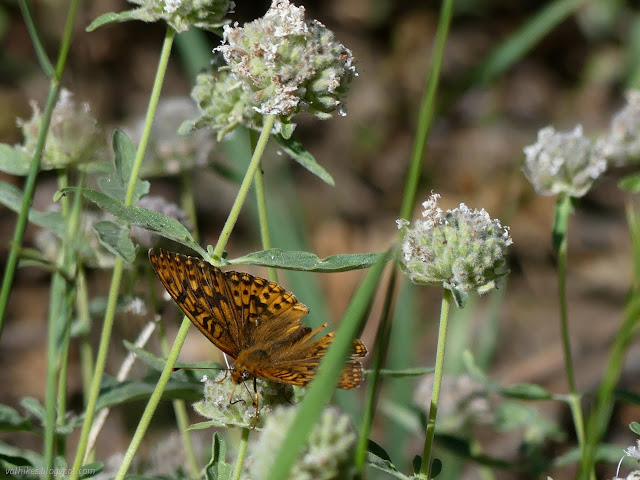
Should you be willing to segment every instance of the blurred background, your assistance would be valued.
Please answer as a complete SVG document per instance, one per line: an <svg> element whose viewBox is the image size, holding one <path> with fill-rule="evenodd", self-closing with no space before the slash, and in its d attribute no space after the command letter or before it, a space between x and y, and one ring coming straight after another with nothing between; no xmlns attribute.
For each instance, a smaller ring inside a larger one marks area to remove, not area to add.
<svg viewBox="0 0 640 480"><path fill-rule="evenodd" d="M588 136L607 130L612 114L624 106L624 92L640 83L640 3L621 0L564 1L458 0L445 52L438 102L422 171L415 218L432 190L442 195L440 206L482 208L511 228L510 274L503 288L454 313L446 367L453 376L464 371L459 358L464 348L475 348L492 379L505 385L521 382L537 383L554 392L567 393L559 325L555 255L549 239L555 198L537 196L521 172L524 146L534 143L539 129L549 124L566 131L581 123ZM354 54L358 72L347 100L348 114L323 121L301 116L294 135L335 178L336 187L326 185L283 154L272 141L263 163L273 242L275 247L308 250L322 257L333 254L384 251L396 238L398 217L420 103L438 21L440 1L396 2L389 0L305 1L307 17L321 20ZM632 267L625 205L635 199L617 188L617 181L636 167L611 168L580 203L570 222L568 272L569 314L577 382L588 408L601 377L613 336L620 325ZM146 110L165 27L137 22L113 24L87 34L85 27L99 14L131 8L121 0L95 0L82 3L63 84L79 103L86 101L105 130L134 125ZM19 408L20 397L30 396L43 400L46 363L46 318L50 275L40 268L26 267L18 271L0 347L0 402ZM30 119L32 99L43 106L49 82L40 69L17 4L5 1L0 6L0 140L10 144L23 142L15 118ZM550 458L566 453L575 443L570 413L563 403L531 403L522 424L498 433L480 420L451 416L450 433L471 432L485 455L530 464L539 456ZM151 193L179 203L182 180L194 186L198 228L203 245L214 244L238 189L233 179L243 171L228 145L211 143L205 152L210 167L198 167L179 178L150 171ZM401 280L388 363L396 369L434 364L440 293L437 288L411 287ZM385 379L372 438L390 453L395 463L407 473L414 455L422 453L423 435L416 427L416 407L429 401L424 379ZM334 274L281 273L280 282L311 308L310 323L338 322L363 271ZM214 34L183 35L176 41L161 97L184 99L187 110L195 73L214 57L207 53L220 42ZM98 443L97 457L102 460L126 449L145 401L114 409ZM142 454L165 462L179 446L170 402L164 402L146 439ZM54 0L32 2L33 16L50 57L55 60L68 4ZM116 321L107 373L114 375L126 353L120 340L132 340L150 317L123 312ZM241 216L227 249L231 258L262 248L251 204ZM627 447L636 442L626 425L640 419L638 408L618 407L606 440ZM218 359L216 349L194 329L180 357L184 362ZM448 467L441 478L481 478L483 470L471 462L459 462L448 450L439 452ZM82 411L82 393L77 347L72 344L69 380L70 408ZM630 347L621 386L639 393L640 347ZM46 211L58 186L54 172L40 174L34 207ZM0 262L5 262L17 215L0 205ZM238 1L232 20L241 24L263 15L270 1ZM110 273L96 267L87 271L91 297L106 297ZM384 293L382 289L362 338L372 347ZM3 434L0 438L20 446L39 449L37 436ZM163 318L171 340L178 326L178 312L166 307ZM338 402L354 409L365 391L339 395ZM574 478L572 466L546 469L555 479ZM24 243L34 247L39 228L30 225ZM450 405L456 406L456 394L464 390L452 376ZM196 432L205 456L211 432ZM497 478L529 478L522 474L496 469ZM24 179L0 173L0 179L21 187ZM102 319L96 314L91 335L97 343ZM162 139L177 149L181 139L168 133ZM534 26L542 11L545 15L538 39ZM602 478L613 476L614 467L600 471ZM485 414L496 413L496 404L487 403ZM183 118L168 114L176 129ZM266 272L255 267L250 273L266 276ZM160 351L152 340L147 349Z"/></svg>

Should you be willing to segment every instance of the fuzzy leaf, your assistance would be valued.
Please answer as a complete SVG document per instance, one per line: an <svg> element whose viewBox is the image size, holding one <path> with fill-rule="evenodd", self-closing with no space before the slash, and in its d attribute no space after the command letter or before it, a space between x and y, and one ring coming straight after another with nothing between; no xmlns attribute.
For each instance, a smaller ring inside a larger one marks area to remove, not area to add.
<svg viewBox="0 0 640 480"><path fill-rule="evenodd" d="M109 251L115 255L120 257L128 263L132 263L136 259L137 249L130 238L129 228L125 226L119 225L109 221L101 221L96 223L93 227L101 244Z"/></svg>
<svg viewBox="0 0 640 480"><path fill-rule="evenodd" d="M34 431L33 427L29 419L20 415L15 409L6 405L0 405L0 431Z"/></svg>
<svg viewBox="0 0 640 480"><path fill-rule="evenodd" d="M13 175L20 176L26 176L30 168L30 158L27 154L8 144L0 143L0 171Z"/></svg>
<svg viewBox="0 0 640 480"><path fill-rule="evenodd" d="M640 435L640 424L637 422L631 422L629 425L630 428L635 434Z"/></svg>
<svg viewBox="0 0 640 480"><path fill-rule="evenodd" d="M82 189L82 194L88 199L95 203L101 209L111 214L115 217L131 225L135 225L182 244L191 248L206 258L208 254L195 241L189 231L178 221L153 210L139 207L128 207L105 194L96 190L86 189ZM76 187L70 187L61 190L57 193L64 195L70 192L76 191Z"/></svg>
<svg viewBox="0 0 640 480"><path fill-rule="evenodd" d="M128 10L120 13L110 12L101 15L95 19L93 21L86 29L87 32L90 32L102 26L113 23L118 22L124 22L134 20L138 19L133 13L132 15L133 10Z"/></svg>
<svg viewBox="0 0 640 480"><path fill-rule="evenodd" d="M65 235L65 224L64 219L59 212L44 213L36 211L32 208L29 212L29 221L40 227L48 229L54 232L61 237ZM4 205L14 212L19 213L22 205L22 191L13 185L0 180L0 203Z"/></svg>
<svg viewBox="0 0 640 480"><path fill-rule="evenodd" d="M113 135L112 146L115 156L115 171L105 177L101 177L98 181L101 190L106 194L115 200L125 204L128 186L131 176L136 153L136 149L135 145L123 131L116 129ZM148 194L150 186L149 182L136 179L132 201L133 205L137 204L141 198Z"/></svg>
<svg viewBox="0 0 640 480"><path fill-rule="evenodd" d="M282 135L274 135L275 139L286 153L302 166L328 184L335 187L335 183L333 178L315 159L303 146L300 142L292 138L286 138Z"/></svg>
<svg viewBox="0 0 640 480"><path fill-rule="evenodd" d="M213 439L212 446L212 456L210 461L205 468L205 478L208 480L228 480L230 477L232 472L231 465L225 462L226 452L226 445L224 439L220 433L216 432Z"/></svg>
<svg viewBox="0 0 640 480"><path fill-rule="evenodd" d="M256 252L226 262L231 265L248 264L285 269L328 273L329 272L341 272L372 267L380 258L385 258L385 263L390 257L388 253L341 254L321 259L313 253L301 251L290 251L277 248Z"/></svg>
<svg viewBox="0 0 640 480"><path fill-rule="evenodd" d="M147 400L153 392L156 386L157 381L151 380L146 381L132 381L116 382L110 385L103 386L98 400L96 410L136 400ZM194 401L202 397L202 389L195 386L191 383L176 381L171 379L163 393L163 398L180 399L190 401Z"/></svg>

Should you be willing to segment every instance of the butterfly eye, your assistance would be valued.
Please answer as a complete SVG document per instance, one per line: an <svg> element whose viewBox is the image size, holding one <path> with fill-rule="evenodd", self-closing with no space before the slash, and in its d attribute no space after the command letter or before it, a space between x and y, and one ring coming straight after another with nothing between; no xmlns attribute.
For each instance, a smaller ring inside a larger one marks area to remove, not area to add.
<svg viewBox="0 0 640 480"><path fill-rule="evenodd" d="M244 371L242 374L242 379L244 380L248 380L250 376L250 373L248 371Z"/></svg>

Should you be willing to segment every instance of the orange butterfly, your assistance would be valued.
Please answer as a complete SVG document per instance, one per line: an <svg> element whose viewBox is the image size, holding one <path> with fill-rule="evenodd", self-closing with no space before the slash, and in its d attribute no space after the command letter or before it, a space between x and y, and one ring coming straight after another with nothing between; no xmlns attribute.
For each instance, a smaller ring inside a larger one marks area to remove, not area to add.
<svg viewBox="0 0 640 480"><path fill-rule="evenodd" d="M315 339L315 335L328 326L328 322L314 330L303 325L300 319L309 312L308 307L298 302L295 296L276 283L244 273L232 271L226 272L199 259L162 250L158 255L150 249L149 259L165 288L184 313L213 344L236 361L230 373L234 382L239 383L254 377L291 385L305 386L311 381L322 358L335 336L334 331ZM338 388L347 389L358 387L363 380L362 365L355 359L367 355L366 346L357 338L353 344L350 359L344 368L338 384Z"/></svg>

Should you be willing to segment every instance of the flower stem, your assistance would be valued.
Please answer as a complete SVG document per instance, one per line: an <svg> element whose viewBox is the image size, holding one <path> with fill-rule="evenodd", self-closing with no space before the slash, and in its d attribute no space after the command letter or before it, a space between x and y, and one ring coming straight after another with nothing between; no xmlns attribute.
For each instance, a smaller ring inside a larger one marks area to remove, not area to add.
<svg viewBox="0 0 640 480"><path fill-rule="evenodd" d="M96 361L95 369L92 381L82 430L71 474L71 480L77 480L87 446L88 437L94 417L102 379L106 363L106 359L115 315L118 296L124 265L122 258L117 257L112 275L107 306ZM135 187L148 140L151 127L168 63L170 53L175 33L172 28L168 28L166 33L149 104L142 136L137 151L129 181L125 202L125 206L131 206Z"/></svg>
<svg viewBox="0 0 640 480"><path fill-rule="evenodd" d="M197 478L201 475L191 436L190 431L188 431L189 423L189 419L187 409L184 401L177 399L172 402L176 419L183 444L187 464L192 478ZM159 320L158 325L158 332L161 344L162 352L165 357L169 354L170 348L167 341L166 332L163 324Z"/></svg>
<svg viewBox="0 0 640 480"><path fill-rule="evenodd" d="M379 391L380 377L379 372L383 367L386 359L391 333L391 314L398 268L393 268L387 288L382 316L375 339L373 365L373 375L369 377L367 386L366 399L355 456L355 464L362 477L364 474L364 470L369 436L377 401Z"/></svg>
<svg viewBox="0 0 640 480"><path fill-rule="evenodd" d="M121 465L114 480L124 480L129 468L146 432L168 382L186 337L191 322L188 318L184 317L173 345L168 355L166 363L154 390L149 399ZM268 140L275 118L274 116L267 116L258 143L238 192L237 196L214 250L214 256L221 256L233 228L234 227L258 166Z"/></svg>
<svg viewBox="0 0 640 480"><path fill-rule="evenodd" d="M436 419L440 392L443 370L449 309L452 296L451 290L443 289L443 293L437 347L436 359L432 397L427 424L426 435L421 465L419 473L416 477L424 480L428 479L430 474L432 449L435 433Z"/></svg>
<svg viewBox="0 0 640 480"><path fill-rule="evenodd" d="M80 0L71 0L68 11L59 54L54 77L51 80L34 153L31 162L31 166L25 184L21 207L15 228L10 250L5 268L0 296L0 338L1 338L8 301L17 265L28 218L28 214L33 200L37 175L40 169L42 157L55 104L61 87L60 82L66 63L71 41L73 30ZM45 73L50 74L45 65ZM28 12L25 4L23 10Z"/></svg>
<svg viewBox="0 0 640 480"><path fill-rule="evenodd" d="M242 428L242 434L239 449L234 472L233 480L239 480L242 468L243 462L246 452L250 431L248 428Z"/></svg>
<svg viewBox="0 0 640 480"><path fill-rule="evenodd" d="M579 395L576 388L570 341L568 314L568 307L566 291L566 274L568 231L568 221L571 210L571 197L562 194L557 201L554 215L553 242L558 254L558 292L561 316L560 321L566 372L569 391L569 404L582 456L585 452L585 441L584 420Z"/></svg>
<svg viewBox="0 0 640 480"><path fill-rule="evenodd" d="M268 218L265 195L263 177L261 170L259 168L255 174L255 186L257 206L260 230L261 240L263 250L271 249L271 241L268 222ZM267 267L268 277L271 281L278 282L277 270L272 267Z"/></svg>
<svg viewBox="0 0 640 480"><path fill-rule="evenodd" d="M253 155L244 178L239 189L237 196L214 249L213 254L219 258L222 257L223 252L239 215L256 172L260 165L260 161L269 138L275 119L275 115L270 115L265 117L263 128L253 153Z"/></svg>

